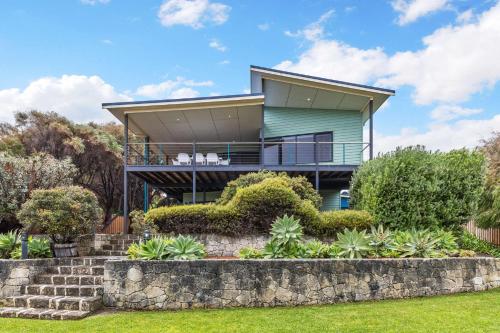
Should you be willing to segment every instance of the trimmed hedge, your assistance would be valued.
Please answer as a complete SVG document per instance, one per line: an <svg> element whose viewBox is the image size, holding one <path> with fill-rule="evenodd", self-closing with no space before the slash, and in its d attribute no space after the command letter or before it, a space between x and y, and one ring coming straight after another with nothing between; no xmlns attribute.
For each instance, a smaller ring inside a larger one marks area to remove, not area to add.
<svg viewBox="0 0 500 333"><path fill-rule="evenodd" d="M239 233L241 228L238 227L238 218L236 213L232 208L213 205L194 204L196 205L186 205L162 207L149 210L145 216L145 223L156 223L161 232L168 233L184 234L193 233L210 233L225 234L229 235Z"/></svg>
<svg viewBox="0 0 500 333"><path fill-rule="evenodd" d="M344 228L361 230L370 228L373 225L374 221L373 217L367 211L345 210L338 211L332 211L320 212L319 221L309 229L310 233L320 236L334 236L336 233L346 229Z"/></svg>

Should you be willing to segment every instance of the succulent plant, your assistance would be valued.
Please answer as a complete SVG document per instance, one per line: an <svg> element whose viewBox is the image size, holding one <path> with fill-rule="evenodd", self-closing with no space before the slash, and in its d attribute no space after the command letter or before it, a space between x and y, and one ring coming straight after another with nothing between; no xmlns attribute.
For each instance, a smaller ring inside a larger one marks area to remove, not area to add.
<svg viewBox="0 0 500 333"><path fill-rule="evenodd" d="M320 241L316 240L313 240L308 242L302 246L303 256L303 257L308 258L325 258L329 256L328 253L329 247Z"/></svg>
<svg viewBox="0 0 500 333"><path fill-rule="evenodd" d="M261 251L251 247L245 247L239 250L239 258L244 259L254 259L263 258L263 254Z"/></svg>
<svg viewBox="0 0 500 333"><path fill-rule="evenodd" d="M302 239L303 233L302 226L299 224L300 220L296 219L292 216L283 215L285 216L277 219L272 225L271 232L272 238L277 245L284 247L289 247L297 243Z"/></svg>
<svg viewBox="0 0 500 333"><path fill-rule="evenodd" d="M334 243L327 247L327 257L332 258L340 258L342 251L344 250L335 243Z"/></svg>
<svg viewBox="0 0 500 333"><path fill-rule="evenodd" d="M403 253L402 256L405 257L424 257L424 258L440 256L437 246L439 239L434 237L433 233L428 230L413 230L409 232L409 241L406 242L402 249Z"/></svg>
<svg viewBox="0 0 500 333"><path fill-rule="evenodd" d="M337 234L338 240L334 243L341 248L340 256L348 258L361 258L369 252L372 248L370 245L368 237L364 230L360 232L355 229L350 231L346 228L344 231Z"/></svg>
<svg viewBox="0 0 500 333"><path fill-rule="evenodd" d="M272 240L268 242L265 245L263 252L263 257L267 259L276 259L290 257L290 253L285 253L284 249L286 249L284 247L280 245L276 242Z"/></svg>
<svg viewBox="0 0 500 333"><path fill-rule="evenodd" d="M175 238L171 244L167 246L168 258L179 260L190 260L204 258L206 255L205 249L203 244L199 243L194 237L180 235Z"/></svg>
<svg viewBox="0 0 500 333"><path fill-rule="evenodd" d="M376 229L373 225L371 228L371 233L369 234L369 238L370 242L369 243L372 248L372 252L376 257L382 256L386 253L387 249L392 249L394 241L393 238L393 233L388 229L384 229L383 225L380 224Z"/></svg>
<svg viewBox="0 0 500 333"><path fill-rule="evenodd" d="M19 234L17 230L13 230L3 234L0 234L0 258L7 259L11 257L11 252L13 252L20 244Z"/></svg>
<svg viewBox="0 0 500 333"><path fill-rule="evenodd" d="M458 249L457 239L452 232L448 231L440 230L434 232L434 236L438 239L436 246L439 249L447 252L448 253L455 253L459 250Z"/></svg>

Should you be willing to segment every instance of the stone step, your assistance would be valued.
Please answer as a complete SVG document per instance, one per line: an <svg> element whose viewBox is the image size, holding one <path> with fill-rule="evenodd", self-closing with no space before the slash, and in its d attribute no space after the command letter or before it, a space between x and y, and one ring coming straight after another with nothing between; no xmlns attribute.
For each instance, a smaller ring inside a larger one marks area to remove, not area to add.
<svg viewBox="0 0 500 333"><path fill-rule="evenodd" d="M127 255L127 249L123 250L96 250L96 255L99 255L113 257L126 257Z"/></svg>
<svg viewBox="0 0 500 333"><path fill-rule="evenodd" d="M102 285L103 277L99 275L71 275L49 274L42 274L35 277L36 283L40 284L51 285L49 284L58 285Z"/></svg>
<svg viewBox="0 0 500 333"><path fill-rule="evenodd" d="M104 266L88 266L84 265L68 266L60 265L58 266L52 266L48 268L47 273L51 274L70 275L104 275Z"/></svg>
<svg viewBox="0 0 500 333"><path fill-rule="evenodd" d="M57 285L51 284L47 285L43 284L24 285L21 290L22 294L29 295L35 295L58 296L84 296L88 297L93 296L102 296L103 292L103 287L96 285Z"/></svg>
<svg viewBox="0 0 500 333"><path fill-rule="evenodd" d="M84 258L86 257L82 258L58 258L57 261L59 266L103 266L106 261L110 259L108 258L102 258L104 257L96 258L92 257Z"/></svg>
<svg viewBox="0 0 500 333"><path fill-rule="evenodd" d="M85 317L90 313L89 311L67 310L59 310L39 308L12 307L6 307L4 308L0 308L0 317L9 318L22 318L54 320L72 320L81 319Z"/></svg>
<svg viewBox="0 0 500 333"><path fill-rule="evenodd" d="M59 296L33 295L23 295L19 296L15 296L7 297L4 301L4 305L7 307L14 307L35 308L44 309L67 310L89 311L91 312L97 310L102 307L102 297L81 297Z"/></svg>

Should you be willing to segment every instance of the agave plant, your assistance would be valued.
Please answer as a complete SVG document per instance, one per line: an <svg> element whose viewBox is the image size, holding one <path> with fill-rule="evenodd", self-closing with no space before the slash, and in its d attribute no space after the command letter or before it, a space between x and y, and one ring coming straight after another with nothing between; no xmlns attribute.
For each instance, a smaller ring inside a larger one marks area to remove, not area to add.
<svg viewBox="0 0 500 333"><path fill-rule="evenodd" d="M17 230L13 230L3 234L0 234L0 258L7 259L11 257L11 252L12 252L20 245L19 234Z"/></svg>
<svg viewBox="0 0 500 333"><path fill-rule="evenodd" d="M141 246L137 243L133 243L128 247L127 252L128 258L133 259L138 259L140 258L140 254Z"/></svg>
<svg viewBox="0 0 500 333"><path fill-rule="evenodd" d="M310 258L325 258L329 256L328 253L329 247L320 241L316 240L313 240L308 242L302 246L303 252L303 257Z"/></svg>
<svg viewBox="0 0 500 333"><path fill-rule="evenodd" d="M350 232L347 228L341 233L337 233L338 240L334 243L342 249L340 254L342 257L351 258L361 258L369 252L372 248L369 243L369 239L364 230L360 232L355 229Z"/></svg>
<svg viewBox="0 0 500 333"><path fill-rule="evenodd" d="M388 229L384 229L383 225L380 224L376 229L373 225L371 228L371 232L369 235L369 244L373 249L372 251L375 256L384 256L384 254L387 250L392 248L394 242L393 237L393 233Z"/></svg>
<svg viewBox="0 0 500 333"><path fill-rule="evenodd" d="M156 237L141 243L138 245L139 249L133 247L129 254L135 255L137 259L152 260L164 260L169 256L169 252L167 248L171 242L170 238L159 237Z"/></svg>
<svg viewBox="0 0 500 333"><path fill-rule="evenodd" d="M434 232L434 237L438 239L436 246L437 248L446 252L447 253L456 253L458 250L457 238L449 231L439 230Z"/></svg>
<svg viewBox="0 0 500 333"><path fill-rule="evenodd" d="M290 253L285 253L284 248L284 247L280 245L276 242L272 240L268 242L265 245L263 252L263 257L267 259L276 259L290 257Z"/></svg>
<svg viewBox="0 0 500 333"><path fill-rule="evenodd" d="M175 238L171 244L167 246L168 257L172 259L179 260L187 260L198 259L202 258L206 256L204 245L198 242L191 236L186 236L180 235Z"/></svg>
<svg viewBox="0 0 500 333"><path fill-rule="evenodd" d="M426 258L431 257L435 257L440 255L437 246L439 239L435 237L429 230L412 230L409 234L410 238L408 242L402 248L403 252L402 257L422 257Z"/></svg>
<svg viewBox="0 0 500 333"><path fill-rule="evenodd" d="M28 254L29 258L48 258L52 257L52 252L50 246L50 242L48 239L42 238L34 238L30 236L30 237L28 241Z"/></svg>
<svg viewBox="0 0 500 333"><path fill-rule="evenodd" d="M281 218L276 219L276 220L272 225L271 232L272 238L278 245L286 248L292 246L296 244L301 240L303 233L302 227L299 222L301 221L291 216L286 215Z"/></svg>
<svg viewBox="0 0 500 333"><path fill-rule="evenodd" d="M255 259L262 258L263 256L262 252L254 248L250 247L245 247L239 250L239 258L244 259Z"/></svg>
<svg viewBox="0 0 500 333"><path fill-rule="evenodd" d="M327 247L327 257L332 258L340 258L342 253L343 249L340 247L335 243L334 243Z"/></svg>

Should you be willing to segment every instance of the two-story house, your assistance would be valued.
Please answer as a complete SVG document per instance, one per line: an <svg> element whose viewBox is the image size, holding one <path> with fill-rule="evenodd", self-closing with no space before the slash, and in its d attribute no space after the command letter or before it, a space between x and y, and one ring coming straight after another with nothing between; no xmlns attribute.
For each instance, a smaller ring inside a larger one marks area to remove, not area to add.
<svg viewBox="0 0 500 333"><path fill-rule="evenodd" d="M148 185L157 188L184 203L196 203L214 201L227 182L236 178L241 174L264 169L306 176L323 197L323 210L338 209L340 205L339 192L348 187L351 175L365 158L373 158L373 115L395 91L387 89L327 79L255 66L250 66L251 90L250 94L194 98L107 103L101 106L111 112L125 127L124 184L126 193L130 176L138 177ZM144 138L144 142L129 142L129 131ZM363 142L363 127L368 122L369 142ZM126 194L124 199L125 217L128 210L128 198Z"/></svg>

